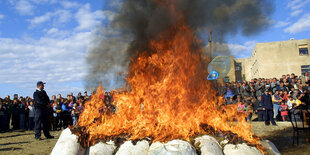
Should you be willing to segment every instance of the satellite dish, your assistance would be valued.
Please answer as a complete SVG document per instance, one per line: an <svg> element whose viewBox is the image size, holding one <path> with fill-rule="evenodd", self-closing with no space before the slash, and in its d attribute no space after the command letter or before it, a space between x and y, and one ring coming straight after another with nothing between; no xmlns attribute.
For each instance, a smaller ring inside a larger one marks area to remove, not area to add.
<svg viewBox="0 0 310 155"><path fill-rule="evenodd" d="M208 67L208 71L210 75L208 77L211 75L211 77L214 77L210 80L214 80L218 78L223 78L227 75L231 68L232 60L229 56L217 56L209 63ZM215 72L219 75L216 77L216 76L212 76L212 74L216 73Z"/></svg>

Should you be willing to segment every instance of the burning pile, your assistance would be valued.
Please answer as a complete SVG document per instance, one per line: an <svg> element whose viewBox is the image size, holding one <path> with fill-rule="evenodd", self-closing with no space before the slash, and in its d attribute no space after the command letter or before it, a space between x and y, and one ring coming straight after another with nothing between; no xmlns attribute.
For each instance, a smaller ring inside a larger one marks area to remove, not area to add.
<svg viewBox="0 0 310 155"><path fill-rule="evenodd" d="M132 42L131 46L128 50L133 53L131 57L128 74L126 78L128 90L114 95L114 105L117 107L115 112L110 111L102 99L103 92L102 87L99 87L96 94L92 96L91 100L86 102L84 112L81 114L78 125L78 134L81 142L86 146L93 145L99 140L107 140L121 137L127 140L138 140L148 137L154 142L158 141L165 142L175 139L181 139L189 141L193 137L202 134L210 133L211 129L213 133L219 133L235 135L241 139L253 145L259 145L258 137L256 139L250 130L251 126L245 121L245 115L237 112L237 108L233 105L223 105L223 100L216 95L216 91L211 84L206 78L208 74L206 67L209 61L203 54L202 47L202 41L196 37L196 27L189 23L192 19L186 14L189 10L183 7L184 3L190 1L178 0L158 0L146 1L139 1L142 3L152 3L150 7L154 10L159 10L159 15L153 15L169 21L166 25L154 25L151 27L158 26L156 33L148 34L136 34L136 39ZM243 2L255 5L254 0L247 0ZM123 5L133 4L131 0ZM240 5L240 1L236 0L236 4L231 5ZM146 23L138 23L142 26L146 26ZM137 10L142 9L137 6ZM151 22L147 24L157 24Z"/></svg>
<svg viewBox="0 0 310 155"><path fill-rule="evenodd" d="M97 139L106 139L121 135L127 135L129 139L142 139L146 137L150 137L155 141L166 141L174 139L182 139L189 140L190 137L205 132L200 125L206 124L212 127L216 130L231 131L239 135L246 140L255 144L256 140L250 131L250 127L245 120L245 115L238 113L236 106L223 106L220 98L216 96L216 91L212 89L211 83L206 78L207 74L203 66L204 59L199 48L193 49L197 41L190 29L181 22L169 31L172 37L166 39L154 40L150 42L150 48L156 52L150 55L142 53L132 62L127 80L130 86L131 90L120 94L115 94L115 99L114 103L117 108L116 114L108 113L103 114L98 110L106 105L100 97L103 93L102 88L98 89L97 93L90 101L85 104L85 109L79 120L79 126L86 127L86 130L89 135L88 141L93 142Z"/></svg>

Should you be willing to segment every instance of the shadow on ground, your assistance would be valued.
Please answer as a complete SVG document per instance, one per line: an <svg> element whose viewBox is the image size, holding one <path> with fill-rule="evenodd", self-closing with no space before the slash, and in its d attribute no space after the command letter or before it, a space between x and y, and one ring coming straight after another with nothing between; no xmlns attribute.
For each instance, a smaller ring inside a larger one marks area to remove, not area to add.
<svg viewBox="0 0 310 155"><path fill-rule="evenodd" d="M15 142L11 143L11 142L0 144L0 146L13 145L17 144L21 144L30 143L30 141L26 141L24 142Z"/></svg>
<svg viewBox="0 0 310 155"><path fill-rule="evenodd" d="M1 147L0 152L3 151L8 151L21 150L21 148L13 147L9 147L7 148L2 148Z"/></svg>
<svg viewBox="0 0 310 155"><path fill-rule="evenodd" d="M0 138L9 138L21 136L28 135L32 135L32 133L21 133L12 135L4 136L0 136Z"/></svg>
<svg viewBox="0 0 310 155"><path fill-rule="evenodd" d="M295 136L295 143L293 146L293 130L292 128L289 130L285 130L287 131L283 133L283 132L274 131L272 134L273 136L264 137L272 141L277 147L281 153L285 155L288 154L290 155L291 153L292 155L299 154L297 155L302 154L309 155L310 153L310 143L309 141L310 131L300 131L299 134L299 142L298 146L296 142L297 140Z"/></svg>

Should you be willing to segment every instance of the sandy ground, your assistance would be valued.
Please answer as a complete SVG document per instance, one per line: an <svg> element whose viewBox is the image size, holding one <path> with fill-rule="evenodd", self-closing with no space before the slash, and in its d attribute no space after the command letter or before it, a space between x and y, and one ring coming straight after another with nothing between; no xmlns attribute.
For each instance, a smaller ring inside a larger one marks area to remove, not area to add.
<svg viewBox="0 0 310 155"><path fill-rule="evenodd" d="M45 139L37 142L34 138L34 131L12 131L14 132L0 133L0 154L16 155L19 154L25 155L30 154L41 155L45 154L49 154L53 148L61 132L62 131L54 131L50 133L56 138L54 139ZM282 154L287 155L285 154L299 155L303 154L310 155L309 133L301 132L300 139L300 145L296 146L297 145L292 145L293 139L292 141L293 131L290 122L277 122L279 126L265 126L263 122L252 122L252 129L255 134L264 138L271 140L278 148ZM308 138L308 144L307 141L307 136Z"/></svg>

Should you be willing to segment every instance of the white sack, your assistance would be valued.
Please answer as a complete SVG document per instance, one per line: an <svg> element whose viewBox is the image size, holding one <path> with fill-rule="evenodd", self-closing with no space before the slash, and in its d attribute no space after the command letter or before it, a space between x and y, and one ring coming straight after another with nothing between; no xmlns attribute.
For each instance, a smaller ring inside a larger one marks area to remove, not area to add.
<svg viewBox="0 0 310 155"><path fill-rule="evenodd" d="M165 144L158 142L153 143L150 147L149 151L149 155L196 155L196 152L194 148L188 142L181 140L172 140Z"/></svg>
<svg viewBox="0 0 310 155"><path fill-rule="evenodd" d="M229 144L225 145L224 150L225 151L223 151L225 155L262 155L262 153L255 147L251 147L244 143L242 144L233 145L235 144Z"/></svg>
<svg viewBox="0 0 310 155"><path fill-rule="evenodd" d="M70 129L69 128L65 128L67 129L63 130L56 144L51 153L51 155L84 155L85 151L85 150L78 142L78 138L76 135L72 134Z"/></svg>
<svg viewBox="0 0 310 155"><path fill-rule="evenodd" d="M222 148L219 144L215 138L207 135L203 135L205 136L195 138L195 146L198 142L200 150L201 151L201 155L223 155Z"/></svg>
<svg viewBox="0 0 310 155"><path fill-rule="evenodd" d="M133 145L132 141L127 141L123 144L121 145L116 154L117 155L147 155L149 150L149 143L145 140L141 141L139 141L135 144L137 145Z"/></svg>
<svg viewBox="0 0 310 155"><path fill-rule="evenodd" d="M100 142L98 143L93 146L90 147L86 154L87 155L113 155L113 153L116 148L116 147L113 141L110 141L106 143Z"/></svg>

